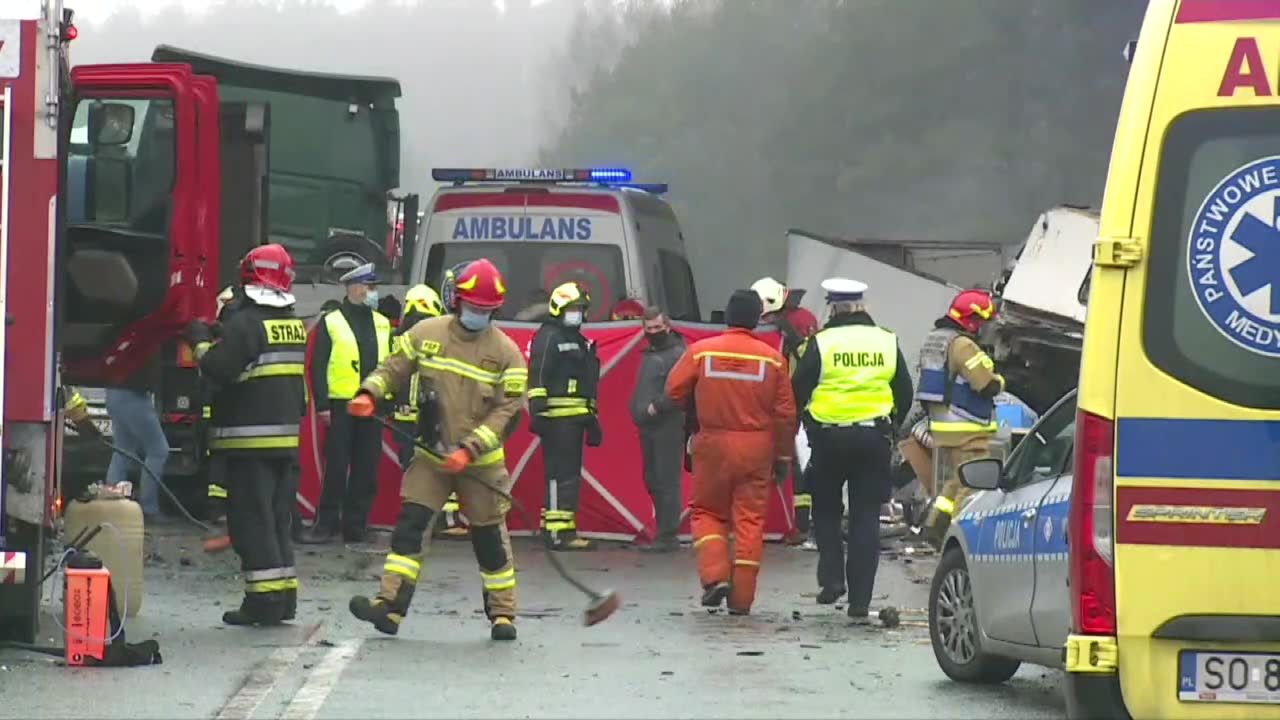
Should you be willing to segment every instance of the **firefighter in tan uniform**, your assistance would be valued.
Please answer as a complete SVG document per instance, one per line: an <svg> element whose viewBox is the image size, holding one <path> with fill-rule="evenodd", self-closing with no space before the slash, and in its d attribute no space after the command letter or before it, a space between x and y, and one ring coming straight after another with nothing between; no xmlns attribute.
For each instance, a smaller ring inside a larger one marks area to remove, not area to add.
<svg viewBox="0 0 1280 720"><path fill-rule="evenodd" d="M995 311L990 294L979 290L966 290L955 297L946 316L939 319L923 344L920 355L918 387L916 397L929 415L929 432L933 439L934 479L942 484L925 525L926 537L936 545L946 533L952 517L970 492L960 482L958 467L965 462L988 455L990 442L996 430L994 398L1004 390L1005 379L995 371L993 361L976 343L975 338L982 323L993 318Z"/></svg>
<svg viewBox="0 0 1280 720"><path fill-rule="evenodd" d="M511 481L505 466L503 443L523 402L529 379L522 352L506 334L491 324L493 313L502 305L506 291L502 276L490 261L482 259L470 263L457 276L450 309L455 314L422 320L398 339L393 352L366 378L348 408L353 416L372 416L377 398L385 397L389 389L403 386L417 372L423 397L434 397L438 413L420 407L421 415L439 418L434 424L419 423L419 438L431 451L419 448L402 481L402 506L391 540L391 551L386 558L379 590L374 597L355 596L349 601L352 614L384 633L395 635L409 607L422 567L424 535L452 492L456 492L462 509L471 524L471 540L481 574L486 611L494 640L515 640L516 574L504 519L510 503L484 485L492 485L510 491Z"/></svg>

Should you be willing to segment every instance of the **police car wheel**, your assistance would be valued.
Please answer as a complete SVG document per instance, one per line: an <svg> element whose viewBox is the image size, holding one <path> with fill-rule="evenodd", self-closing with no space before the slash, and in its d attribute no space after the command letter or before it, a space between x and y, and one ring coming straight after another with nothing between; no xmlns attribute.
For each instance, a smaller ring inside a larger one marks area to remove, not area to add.
<svg viewBox="0 0 1280 720"><path fill-rule="evenodd" d="M985 653L981 647L981 634L974 605L971 580L962 551L957 546L946 551L935 572L931 586L929 605L929 628L932 647L939 666L948 677L958 682L991 684L1004 682L1016 673L1020 665L1020 661Z"/></svg>

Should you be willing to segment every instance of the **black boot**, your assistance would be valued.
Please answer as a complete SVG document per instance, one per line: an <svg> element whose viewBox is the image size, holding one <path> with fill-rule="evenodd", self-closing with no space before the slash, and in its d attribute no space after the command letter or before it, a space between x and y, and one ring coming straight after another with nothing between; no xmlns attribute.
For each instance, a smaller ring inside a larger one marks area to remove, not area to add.
<svg viewBox="0 0 1280 720"><path fill-rule="evenodd" d="M711 608L719 608L729 594L731 588L729 583L721 581L713 584L705 588L701 603L704 607Z"/></svg>
<svg viewBox="0 0 1280 720"><path fill-rule="evenodd" d="M283 592L246 594L239 609L227 611L223 614L222 619L225 624L235 626L269 626L278 625L283 622L286 604Z"/></svg>
<svg viewBox="0 0 1280 720"><path fill-rule="evenodd" d="M378 631L390 635L397 635L403 616L407 614L415 587L407 582L402 582L398 589L394 600L389 601L379 595L371 598L363 596L353 596L349 603L349 609L353 616L363 621L371 623Z"/></svg>
<svg viewBox="0 0 1280 720"><path fill-rule="evenodd" d="M289 589L284 591L285 597L285 603L284 612L282 618L285 621L290 621L296 619L297 603L297 589Z"/></svg>
<svg viewBox="0 0 1280 720"><path fill-rule="evenodd" d="M499 616L493 619L491 627L491 639L497 641L511 641L517 639L517 631L515 626L510 618L503 616Z"/></svg>
<svg viewBox="0 0 1280 720"><path fill-rule="evenodd" d="M831 587L833 588L823 587L817 595L817 604L828 605L833 604L846 593L846 589L841 587Z"/></svg>
<svg viewBox="0 0 1280 720"><path fill-rule="evenodd" d="M319 521L301 535L299 542L305 545L315 545L328 544L334 542L337 536L337 530L334 524L323 521Z"/></svg>

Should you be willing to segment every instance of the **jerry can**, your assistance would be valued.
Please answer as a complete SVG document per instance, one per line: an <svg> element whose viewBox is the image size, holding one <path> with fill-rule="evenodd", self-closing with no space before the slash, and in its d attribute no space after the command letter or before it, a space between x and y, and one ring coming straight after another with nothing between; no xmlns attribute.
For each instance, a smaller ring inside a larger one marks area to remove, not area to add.
<svg viewBox="0 0 1280 720"><path fill-rule="evenodd" d="M99 557L110 573L110 580L117 607L124 617L133 618L139 612L143 596L144 524L140 505L127 497L101 494L95 498L86 501L74 500L69 503L64 514L64 536L69 541L86 529L90 530L101 523L108 523L119 531L114 533L111 527L104 527L84 548Z"/></svg>

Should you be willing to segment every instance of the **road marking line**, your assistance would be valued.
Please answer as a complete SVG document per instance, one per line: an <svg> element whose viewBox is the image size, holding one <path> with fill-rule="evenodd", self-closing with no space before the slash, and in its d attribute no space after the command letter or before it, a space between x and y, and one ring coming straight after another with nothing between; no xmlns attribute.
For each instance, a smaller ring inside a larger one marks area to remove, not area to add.
<svg viewBox="0 0 1280 720"><path fill-rule="evenodd" d="M317 623L306 628L302 642L296 645L277 648L267 657L254 666L237 692L224 705L216 716L217 720L248 720L306 648L311 646L322 623Z"/></svg>
<svg viewBox="0 0 1280 720"><path fill-rule="evenodd" d="M305 682L284 711L283 718L294 720L314 720L329 695L340 679L345 668L356 655L362 644L363 639L352 639L343 642L330 649L321 661L308 675Z"/></svg>

